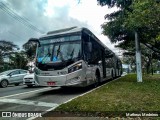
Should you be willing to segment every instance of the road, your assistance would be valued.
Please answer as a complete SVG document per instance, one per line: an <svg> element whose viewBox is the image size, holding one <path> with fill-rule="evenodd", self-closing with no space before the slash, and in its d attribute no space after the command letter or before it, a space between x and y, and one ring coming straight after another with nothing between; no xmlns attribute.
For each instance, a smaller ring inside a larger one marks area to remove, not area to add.
<svg viewBox="0 0 160 120"><path fill-rule="evenodd" d="M33 111L38 112L43 112L56 107L61 104L67 101L92 89L92 88L83 89L83 90L78 88L66 89L62 89L59 87L37 87L29 88L25 86L21 85L19 86L9 86L6 88L0 88L0 111L2 112L6 111L13 112L22 112L26 111L29 112ZM16 119L22 119L20 118L13 118ZM6 120L6 118L2 118L4 119ZM0 117L2 114L1 112L0 115L1 113ZM25 119L27 118L22 118Z"/></svg>
<svg viewBox="0 0 160 120"><path fill-rule="evenodd" d="M49 111L55 108L59 105L68 101L78 96L87 93L85 92L89 92L94 89L93 88L92 86L84 88L86 89L78 88L62 89L59 87L37 87L29 88L23 85L17 86L12 86L12 85L5 88L0 88L0 116L3 114L1 113L5 111L8 112L39 112L44 113L45 111ZM12 120L18 120L16 119L23 120L27 119L28 118L23 118L15 117L17 118L12 118ZM9 120L9 118L0 118L0 120ZM100 85L104 85L106 83L104 83ZM110 81L109 79L108 83ZM115 80L117 80L116 78Z"/></svg>
<svg viewBox="0 0 160 120"><path fill-rule="evenodd" d="M11 95L25 92L29 92L29 91L41 89L42 87L41 88L39 87L28 88L27 86L21 85L17 86L13 85L10 85L6 88L0 88L0 97Z"/></svg>

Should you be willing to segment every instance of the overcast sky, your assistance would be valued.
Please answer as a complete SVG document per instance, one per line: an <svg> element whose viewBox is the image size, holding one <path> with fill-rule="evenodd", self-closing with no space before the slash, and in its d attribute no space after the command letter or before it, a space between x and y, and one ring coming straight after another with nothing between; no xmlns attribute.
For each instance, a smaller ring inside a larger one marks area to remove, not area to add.
<svg viewBox="0 0 160 120"><path fill-rule="evenodd" d="M1 0L0 5L0 40L5 40L12 41L20 47L30 38L33 37L39 37L49 31L75 26L82 27L86 27L90 29L102 42L115 52L119 52L115 50L114 45L110 43L109 39L105 36L100 33L102 33L101 24L102 24L107 21L103 18L107 13L111 13L117 9L108 9L108 6L102 7L98 5L97 4L97 0Z"/></svg>

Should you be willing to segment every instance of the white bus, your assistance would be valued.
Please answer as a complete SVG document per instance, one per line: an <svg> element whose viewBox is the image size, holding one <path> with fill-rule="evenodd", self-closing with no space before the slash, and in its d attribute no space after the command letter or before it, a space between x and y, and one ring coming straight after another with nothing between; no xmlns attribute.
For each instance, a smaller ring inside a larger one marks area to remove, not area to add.
<svg viewBox="0 0 160 120"><path fill-rule="evenodd" d="M91 31L86 28L82 28L72 27L73 28L68 28L49 32L45 35L39 38L39 39L32 38L28 41L34 41L38 42L37 46L36 59L36 65L34 73L35 73L35 79L40 86L59 86L63 87L67 86L72 87L84 87L92 84L97 85L101 82L106 80L115 78L121 76L122 72L122 64L119 58L98 39Z"/></svg>

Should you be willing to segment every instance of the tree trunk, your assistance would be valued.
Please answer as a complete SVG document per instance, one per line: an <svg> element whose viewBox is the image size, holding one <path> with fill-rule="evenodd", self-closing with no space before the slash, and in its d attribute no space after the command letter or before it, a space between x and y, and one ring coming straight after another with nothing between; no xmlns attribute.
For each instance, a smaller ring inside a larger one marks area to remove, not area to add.
<svg viewBox="0 0 160 120"><path fill-rule="evenodd" d="M146 71L148 75L150 72L150 62L147 62Z"/></svg>
<svg viewBox="0 0 160 120"><path fill-rule="evenodd" d="M153 76L153 69L152 60L151 62L151 70Z"/></svg>

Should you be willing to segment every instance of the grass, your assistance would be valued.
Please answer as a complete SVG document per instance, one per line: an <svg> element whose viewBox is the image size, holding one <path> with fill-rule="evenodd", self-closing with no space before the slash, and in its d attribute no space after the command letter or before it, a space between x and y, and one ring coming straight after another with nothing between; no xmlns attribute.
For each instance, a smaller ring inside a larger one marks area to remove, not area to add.
<svg viewBox="0 0 160 120"><path fill-rule="evenodd" d="M68 103L60 105L59 107L54 110L57 111L77 112L81 112L86 111L90 112L99 111L99 112L112 111L120 112L123 111L160 111L160 75L149 75L143 76L143 82L139 84L136 80L136 75L134 74L130 74L117 79L119 80L112 81L92 92L83 96L77 98L73 100Z"/></svg>

